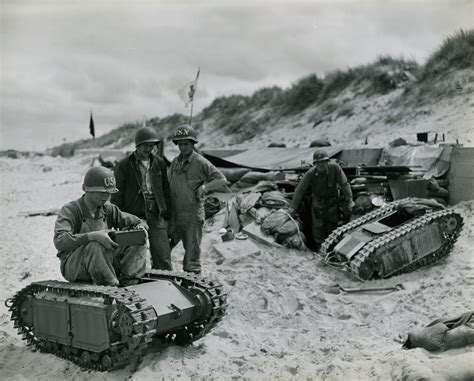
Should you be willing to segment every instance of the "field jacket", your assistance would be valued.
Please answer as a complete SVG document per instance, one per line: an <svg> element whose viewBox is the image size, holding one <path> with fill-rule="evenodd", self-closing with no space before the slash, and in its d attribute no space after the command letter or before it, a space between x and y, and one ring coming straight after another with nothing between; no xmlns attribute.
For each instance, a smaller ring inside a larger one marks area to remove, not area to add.
<svg viewBox="0 0 474 381"><path fill-rule="evenodd" d="M142 189L141 172L140 174L138 159L135 152L119 161L114 170L118 192L112 195L111 202L116 205L122 210L137 216L143 219L146 219L145 197ZM150 155L151 186L159 213L164 219L169 219L170 211L170 189L168 180L166 163L161 157Z"/></svg>
<svg viewBox="0 0 474 381"><path fill-rule="evenodd" d="M349 203L352 199L352 193L346 177L340 166L336 163L329 162L328 165L328 172L325 174L320 174L315 166L308 170L296 188L290 207L296 210L306 192L310 187L313 203L313 208L326 208L330 206L339 204L339 195L341 190L345 203Z"/></svg>
<svg viewBox="0 0 474 381"><path fill-rule="evenodd" d="M54 236L53 241L55 246L58 251L58 257L79 247L88 243L89 239L87 233L81 233L81 228L85 217L89 218L92 217L89 212L82 197L64 205L60 210L57 217L54 228ZM97 218L103 218L108 228L122 229L125 228L131 228L141 223L141 220L137 217L128 213L122 212L118 207L107 202L100 208Z"/></svg>

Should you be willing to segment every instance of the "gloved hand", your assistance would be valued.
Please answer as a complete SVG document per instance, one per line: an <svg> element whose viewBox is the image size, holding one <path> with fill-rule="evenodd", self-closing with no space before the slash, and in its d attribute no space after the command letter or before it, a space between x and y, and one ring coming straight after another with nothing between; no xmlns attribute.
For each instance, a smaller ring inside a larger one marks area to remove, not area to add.
<svg viewBox="0 0 474 381"><path fill-rule="evenodd" d="M99 243L103 246L108 250L111 250L119 246L119 245L112 240L108 234L111 230L98 230L100 231L95 231L87 233L88 235L89 241L95 241Z"/></svg>

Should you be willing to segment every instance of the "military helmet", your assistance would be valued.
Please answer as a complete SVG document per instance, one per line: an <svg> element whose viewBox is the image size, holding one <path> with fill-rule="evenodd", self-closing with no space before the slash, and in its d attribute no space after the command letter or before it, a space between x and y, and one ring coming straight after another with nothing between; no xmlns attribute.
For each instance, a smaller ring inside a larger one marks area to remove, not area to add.
<svg viewBox="0 0 474 381"><path fill-rule="evenodd" d="M324 161L328 161L329 159L329 157L326 151L315 151L313 155L313 163L318 162Z"/></svg>
<svg viewBox="0 0 474 381"><path fill-rule="evenodd" d="M115 193L119 191L116 186L116 182L114 174L111 170L102 166L97 166L89 169L85 174L82 187L83 191L88 192L94 192Z"/></svg>
<svg viewBox="0 0 474 381"><path fill-rule="evenodd" d="M158 143L160 140L158 135L156 131L151 127L146 127L146 126L138 129L135 134L135 145L137 148L140 144L145 143Z"/></svg>
<svg viewBox="0 0 474 381"><path fill-rule="evenodd" d="M178 141L183 140L190 140L197 144L198 141L196 132L192 126L187 124L184 124L179 126L173 131L172 140L176 145Z"/></svg>

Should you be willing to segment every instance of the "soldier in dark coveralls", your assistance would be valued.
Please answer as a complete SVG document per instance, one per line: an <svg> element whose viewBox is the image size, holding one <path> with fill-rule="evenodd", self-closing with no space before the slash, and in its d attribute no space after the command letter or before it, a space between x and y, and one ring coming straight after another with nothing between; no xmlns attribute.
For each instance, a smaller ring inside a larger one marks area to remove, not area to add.
<svg viewBox="0 0 474 381"><path fill-rule="evenodd" d="M159 141L158 135L152 127L142 127L135 132L135 143L136 149L133 153L119 161L115 168L115 174L118 192L112 195L111 202L116 205L122 210L146 220L149 227L148 233L152 260L152 269L172 270L171 255L167 230L170 216L170 191L166 164L160 156L153 154L153 149Z"/></svg>
<svg viewBox="0 0 474 381"><path fill-rule="evenodd" d="M289 214L295 214L297 209L309 187L311 187L311 199L312 235L315 242L316 250L319 250L320 245L337 226L341 218L348 220L350 217L354 203L352 199L352 193L346 177L340 166L336 163L330 161L327 153L323 151L316 151L313 155L313 162L314 166L306 173L300 182L297 187L289 209ZM340 193L342 193L343 205L341 217L340 204L341 200Z"/></svg>

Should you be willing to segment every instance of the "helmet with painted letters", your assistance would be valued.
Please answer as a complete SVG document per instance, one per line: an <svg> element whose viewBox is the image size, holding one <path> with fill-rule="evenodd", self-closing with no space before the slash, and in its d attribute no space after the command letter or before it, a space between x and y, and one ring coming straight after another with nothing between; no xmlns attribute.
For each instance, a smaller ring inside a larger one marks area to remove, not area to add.
<svg viewBox="0 0 474 381"><path fill-rule="evenodd" d="M102 166L97 166L89 169L86 173L84 177L82 189L86 192L96 192L115 193L119 191L116 186L116 182L114 174L111 170Z"/></svg>
<svg viewBox="0 0 474 381"><path fill-rule="evenodd" d="M199 142L198 141L196 132L192 126L187 124L185 124L178 126L173 132L172 139L173 143L177 144L178 141L183 140L190 140L195 143Z"/></svg>
<svg viewBox="0 0 474 381"><path fill-rule="evenodd" d="M318 162L325 161L329 161L329 157L326 151L315 151L313 155L313 163Z"/></svg>
<svg viewBox="0 0 474 381"><path fill-rule="evenodd" d="M145 143L158 143L160 140L158 135L156 131L151 127L150 127L145 126L138 129L135 134L135 145L137 148L140 144Z"/></svg>

